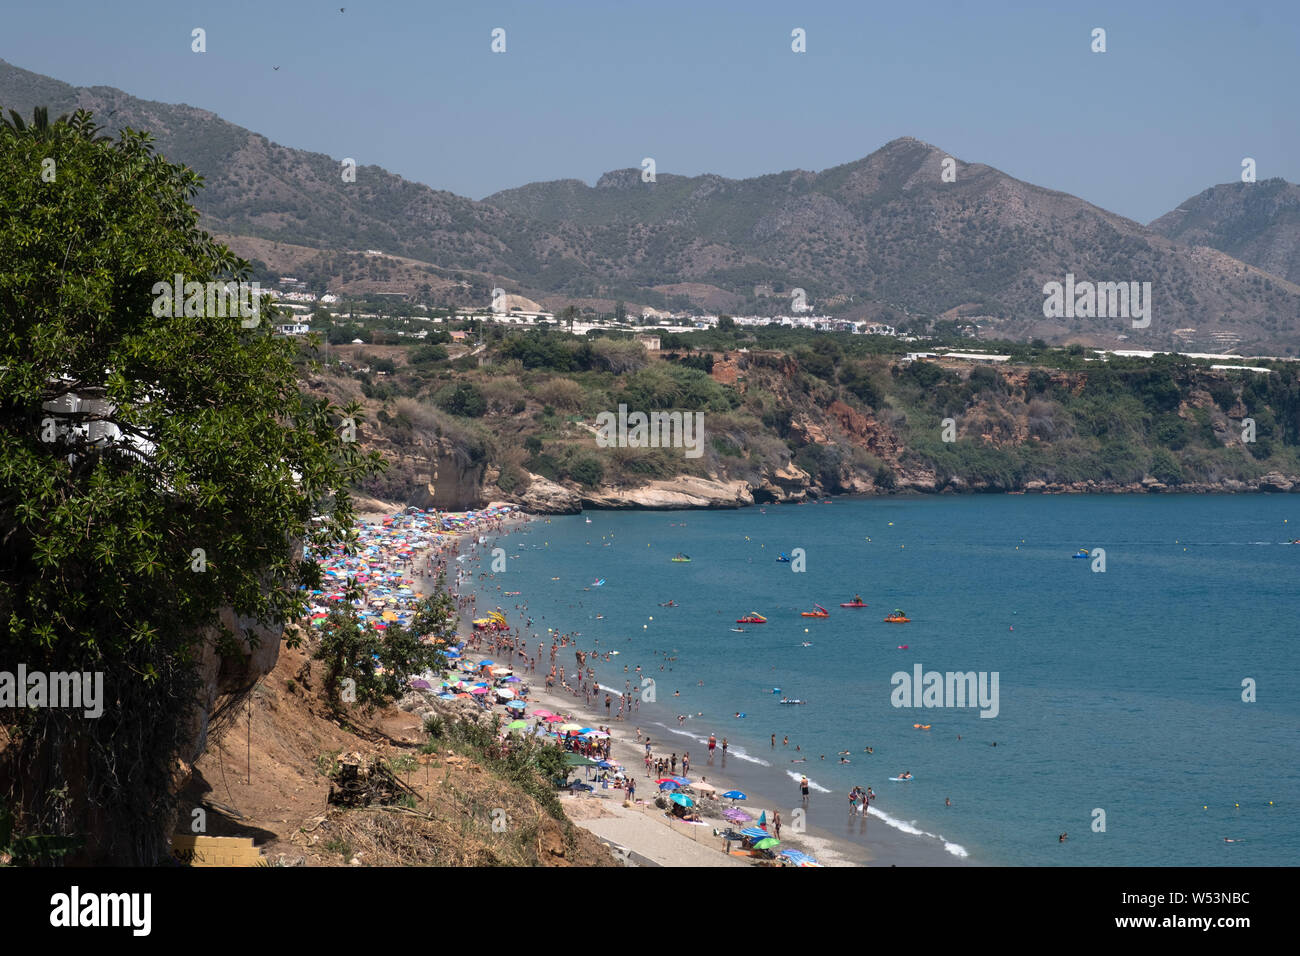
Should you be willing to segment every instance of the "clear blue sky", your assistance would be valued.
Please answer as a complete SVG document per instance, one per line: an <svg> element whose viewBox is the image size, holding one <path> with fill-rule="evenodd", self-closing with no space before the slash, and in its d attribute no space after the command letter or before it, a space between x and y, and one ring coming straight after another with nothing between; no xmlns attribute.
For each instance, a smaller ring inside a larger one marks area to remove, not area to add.
<svg viewBox="0 0 1300 956"><path fill-rule="evenodd" d="M984 162L1021 179L1076 195L1144 223L1211 185L1238 180L1243 156L1257 159L1259 176L1300 181L1300 3L1290 0L1255 2L936 2L603 2L446 3L439 0L38 0L9 0L0 33L0 58L76 85L109 85L143 98L200 106L283 144L380 165L407 178L475 198L535 180L596 177L653 156L659 172L745 177L795 168L818 170L860 158L897 136L914 135L967 162ZM190 52L190 30L206 28L208 52ZM1092 28L1107 29L1107 53L1090 52ZM791 52L791 29L807 30L807 53ZM494 27L506 29L507 53L489 51Z"/></svg>

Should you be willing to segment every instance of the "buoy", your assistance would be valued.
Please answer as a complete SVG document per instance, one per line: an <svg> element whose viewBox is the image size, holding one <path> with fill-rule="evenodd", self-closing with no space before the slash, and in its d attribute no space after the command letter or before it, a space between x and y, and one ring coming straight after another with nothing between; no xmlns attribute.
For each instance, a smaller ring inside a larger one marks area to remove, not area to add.
<svg viewBox="0 0 1300 956"><path fill-rule="evenodd" d="M653 621L653 616L650 616L649 619L651 621Z"/></svg>
<svg viewBox="0 0 1300 956"><path fill-rule="evenodd" d="M809 629L807 628L805 628L805 633L808 633L809 631Z"/></svg>

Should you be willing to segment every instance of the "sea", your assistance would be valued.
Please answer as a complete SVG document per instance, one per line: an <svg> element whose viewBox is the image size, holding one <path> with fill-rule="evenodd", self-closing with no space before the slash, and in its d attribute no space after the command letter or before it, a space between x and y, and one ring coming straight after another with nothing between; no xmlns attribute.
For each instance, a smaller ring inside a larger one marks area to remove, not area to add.
<svg viewBox="0 0 1300 956"><path fill-rule="evenodd" d="M604 511L542 519L488 545L476 559L480 612L498 603L513 621L550 643L546 630L577 634L580 649L617 654L595 663L599 683L617 694L630 685L643 699L631 720L701 765L709 733L728 738L728 770L763 792L801 809L797 778L808 775L807 823L841 839L863 841L882 827L914 851L911 860L960 864L1125 866L1294 865L1300 856L1300 544L1300 496L1030 496L863 497L718 511ZM877 794L867 825L848 817L848 791L857 784ZM985 697L960 699L963 677L974 672ZM767 624L737 624L750 611L766 616ZM818 603L830 611L826 618L803 618ZM557 660L572 672L573 654L566 648ZM859 594L868 608L840 608ZM909 623L883 622L897 608Z"/></svg>

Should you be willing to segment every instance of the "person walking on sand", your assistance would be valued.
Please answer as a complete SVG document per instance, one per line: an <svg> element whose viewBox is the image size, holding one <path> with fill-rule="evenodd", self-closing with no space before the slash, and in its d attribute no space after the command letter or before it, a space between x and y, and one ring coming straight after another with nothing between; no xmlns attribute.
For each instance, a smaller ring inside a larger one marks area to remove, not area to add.
<svg viewBox="0 0 1300 956"><path fill-rule="evenodd" d="M682 760L683 776L689 776L690 759L689 752L685 752Z"/></svg>
<svg viewBox="0 0 1300 956"><path fill-rule="evenodd" d="M781 817L779 811L774 811L773 824L775 837L779 840L780 839L781 825Z"/></svg>

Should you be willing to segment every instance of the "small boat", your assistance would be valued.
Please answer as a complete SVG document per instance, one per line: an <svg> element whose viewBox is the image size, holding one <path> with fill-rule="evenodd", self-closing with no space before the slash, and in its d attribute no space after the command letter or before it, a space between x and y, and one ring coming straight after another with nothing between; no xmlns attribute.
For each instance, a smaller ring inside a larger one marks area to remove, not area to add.
<svg viewBox="0 0 1300 956"><path fill-rule="evenodd" d="M900 609L895 609L892 613L882 620L887 623L906 623L911 620Z"/></svg>
<svg viewBox="0 0 1300 956"><path fill-rule="evenodd" d="M592 583L591 587L598 587L602 586L606 583L606 579L600 578Z"/></svg>
<svg viewBox="0 0 1300 956"><path fill-rule="evenodd" d="M744 628L733 627L733 628L729 629L734 632L741 633L745 632Z"/></svg>
<svg viewBox="0 0 1300 956"><path fill-rule="evenodd" d="M782 551L775 560L779 563L790 563L790 557Z"/></svg>
<svg viewBox="0 0 1300 956"><path fill-rule="evenodd" d="M767 623L767 619L756 612L750 612L748 616L737 619L735 623L742 624L763 624Z"/></svg>
<svg viewBox="0 0 1300 956"><path fill-rule="evenodd" d="M667 602L662 602L657 606L664 607L676 607L678 606L674 599Z"/></svg>
<svg viewBox="0 0 1300 956"><path fill-rule="evenodd" d="M680 552L670 560L675 563L688 563L692 560L689 556Z"/></svg>
<svg viewBox="0 0 1300 956"><path fill-rule="evenodd" d="M826 609L819 605L815 605L816 610L811 612L801 612L801 617L812 618L824 618L829 616L829 613Z"/></svg>
<svg viewBox="0 0 1300 956"><path fill-rule="evenodd" d="M1086 559L1090 556L1090 552L1086 549L1080 549L1071 556L1075 559Z"/></svg>
<svg viewBox="0 0 1300 956"><path fill-rule="evenodd" d="M855 595L852 602L842 603L839 606L843 608L864 608L868 606L867 602L863 602L859 595Z"/></svg>
<svg viewBox="0 0 1300 956"><path fill-rule="evenodd" d="M792 699L782 698L778 703L782 705L802 705L807 703L806 701L799 699Z"/></svg>
<svg viewBox="0 0 1300 956"><path fill-rule="evenodd" d="M585 520L586 525L587 524L591 524L592 522L591 518L587 517Z"/></svg>

